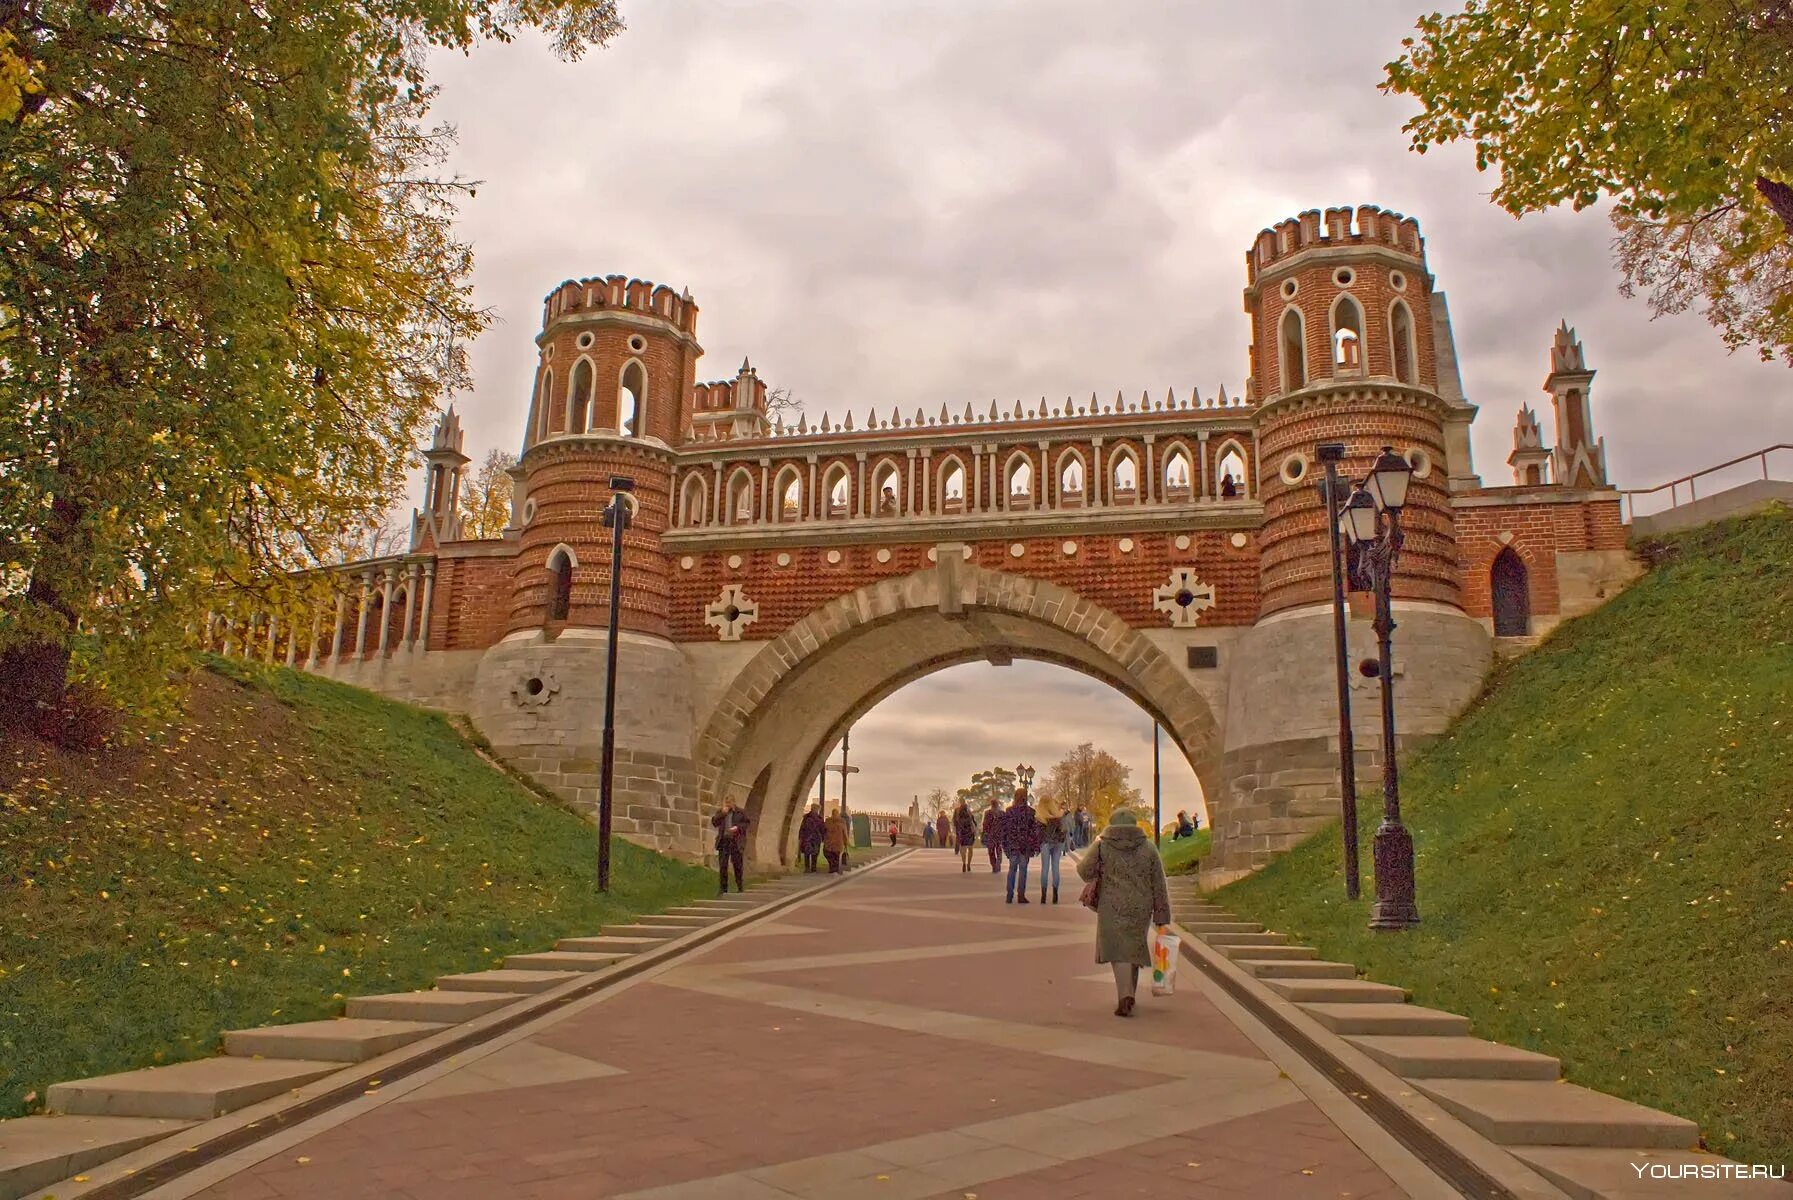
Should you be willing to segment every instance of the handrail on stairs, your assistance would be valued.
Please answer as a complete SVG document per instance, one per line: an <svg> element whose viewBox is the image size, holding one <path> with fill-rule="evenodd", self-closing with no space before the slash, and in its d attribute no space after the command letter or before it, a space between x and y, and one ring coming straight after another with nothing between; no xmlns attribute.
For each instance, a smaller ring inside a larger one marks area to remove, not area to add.
<svg viewBox="0 0 1793 1200"><path fill-rule="evenodd" d="M1636 499L1641 496L1647 496L1667 490L1670 495L1670 503L1664 511L1671 510L1683 503L1679 496L1680 489L1684 484L1688 491L1687 504L1698 499L1696 483L1701 478L1753 460L1759 460L1761 465L1761 478L1767 480L1771 478L1769 471L1769 456L1778 451L1793 451L1793 443L1782 442L1770 445L1751 453L1745 454L1650 488L1621 489L1620 494L1625 500L1627 523L1636 518Z"/></svg>

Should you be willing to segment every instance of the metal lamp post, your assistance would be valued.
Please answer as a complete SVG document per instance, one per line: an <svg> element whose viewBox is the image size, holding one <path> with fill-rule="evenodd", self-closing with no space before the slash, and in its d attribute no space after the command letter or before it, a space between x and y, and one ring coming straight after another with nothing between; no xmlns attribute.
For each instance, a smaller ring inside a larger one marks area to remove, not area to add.
<svg viewBox="0 0 1793 1200"><path fill-rule="evenodd" d="M633 479L611 475L609 482L613 495L603 514L603 525L612 531L611 573L610 577L605 692L601 760L599 817L598 890L607 893L609 889L615 738L615 714L623 535L632 520L631 493L634 486Z"/></svg>
<svg viewBox="0 0 1793 1200"><path fill-rule="evenodd" d="M1401 821L1396 758L1391 649L1393 572L1402 542L1400 519L1412 473L1412 467L1389 447L1383 448L1365 480L1348 500L1340 525L1356 552L1358 572L1370 585L1376 600L1375 630L1378 640L1377 672L1381 684L1384 815L1372 842L1377 894L1369 927L1380 930L1402 930L1420 923L1415 897L1415 863L1412 837Z"/></svg>
<svg viewBox="0 0 1793 1200"><path fill-rule="evenodd" d="M1016 778L1021 787L1031 796L1031 785L1036 773L1035 769L1031 765L1018 764L1016 768Z"/></svg>
<svg viewBox="0 0 1793 1200"><path fill-rule="evenodd" d="M1345 498L1338 475L1338 466L1345 454L1345 444L1333 442L1316 446L1318 458L1325 466L1325 478L1318 487L1327 511L1334 623L1335 661L1339 717L1339 739L1344 867L1347 898L1355 901L1360 895L1359 851L1357 821L1354 736L1350 711L1348 654L1340 532L1341 510Z"/></svg>

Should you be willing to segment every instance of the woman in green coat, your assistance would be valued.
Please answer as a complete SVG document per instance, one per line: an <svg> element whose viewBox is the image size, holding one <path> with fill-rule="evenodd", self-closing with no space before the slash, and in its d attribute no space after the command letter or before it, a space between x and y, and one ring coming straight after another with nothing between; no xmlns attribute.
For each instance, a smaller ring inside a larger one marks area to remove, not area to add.
<svg viewBox="0 0 1793 1200"><path fill-rule="evenodd" d="M1097 906L1096 961L1113 966L1118 996L1116 1015L1126 1017L1133 1011L1140 968L1151 965L1146 933L1149 925L1167 926L1171 918L1167 884L1160 856L1138 825L1138 817L1127 809L1116 810L1103 834L1078 863L1078 873L1085 881L1100 879Z"/></svg>

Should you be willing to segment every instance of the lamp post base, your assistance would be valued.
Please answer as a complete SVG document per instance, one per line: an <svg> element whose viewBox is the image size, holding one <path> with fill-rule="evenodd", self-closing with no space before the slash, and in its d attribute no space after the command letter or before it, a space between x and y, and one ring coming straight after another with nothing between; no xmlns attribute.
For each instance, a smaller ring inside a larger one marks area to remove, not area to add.
<svg viewBox="0 0 1793 1200"><path fill-rule="evenodd" d="M1414 851L1411 836L1405 827L1385 820L1375 832L1373 844L1376 896L1369 927L1375 930L1404 930L1420 924L1420 918L1415 900Z"/></svg>

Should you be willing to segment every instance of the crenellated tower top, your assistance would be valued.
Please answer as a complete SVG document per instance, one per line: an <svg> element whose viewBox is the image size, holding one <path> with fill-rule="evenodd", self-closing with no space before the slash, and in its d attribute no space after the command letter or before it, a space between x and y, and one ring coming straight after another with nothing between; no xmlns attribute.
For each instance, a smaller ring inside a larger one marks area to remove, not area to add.
<svg viewBox="0 0 1793 1200"><path fill-rule="evenodd" d="M1417 220L1370 204L1354 208L1344 207L1309 210L1261 231L1251 249L1247 251L1248 286L1255 286L1260 275L1271 271L1289 259L1307 250L1375 247L1424 262L1424 245Z"/></svg>
<svg viewBox="0 0 1793 1200"><path fill-rule="evenodd" d="M619 275L563 281L545 297L542 326L544 333L559 319L569 313L592 313L609 310L657 319L694 338L698 308L688 289L678 292L666 285Z"/></svg>

